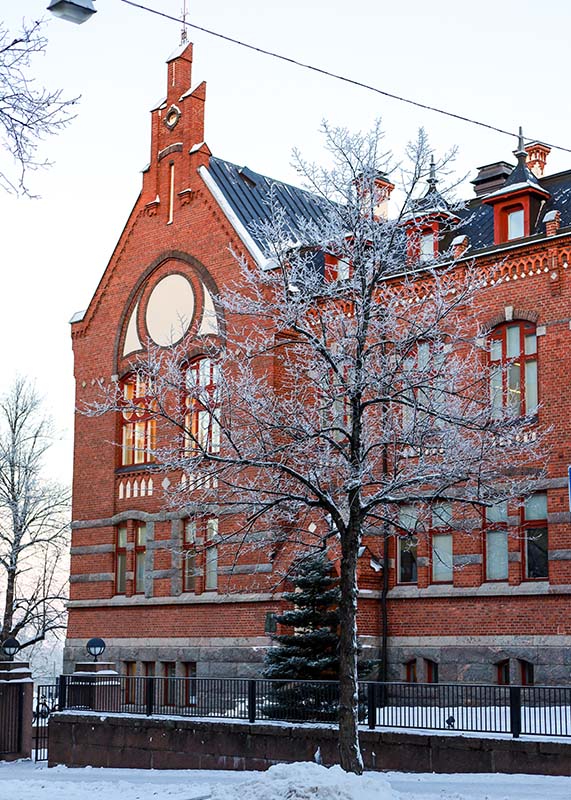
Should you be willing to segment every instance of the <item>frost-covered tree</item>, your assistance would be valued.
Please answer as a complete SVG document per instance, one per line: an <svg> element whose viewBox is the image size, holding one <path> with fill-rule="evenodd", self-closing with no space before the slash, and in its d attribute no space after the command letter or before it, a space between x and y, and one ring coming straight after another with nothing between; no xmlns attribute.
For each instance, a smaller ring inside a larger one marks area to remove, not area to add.
<svg viewBox="0 0 571 800"><path fill-rule="evenodd" d="M54 440L50 419L44 414L39 396L27 380L21 378L16 380L6 394L0 398L0 642L10 637L16 637L24 649L45 640L47 634L65 629L65 602L67 595L67 572L64 566L67 555L69 523L69 490L45 476L45 454Z"/></svg>
<svg viewBox="0 0 571 800"><path fill-rule="evenodd" d="M357 557L364 542L384 543L385 565L388 569L388 541L393 537L419 535L430 528L433 514L445 514L448 527L474 531L485 507L527 494L540 469L541 437L526 435L531 419L511 416L490 396L485 331L478 312L479 297L491 288L466 260L457 264L442 242L438 260L421 250L421 230L414 227L417 216L438 213L444 237L452 236L454 216L445 197L435 189L435 169L424 133L407 149L411 167L394 168L377 129L367 136L326 128L327 145L335 166L327 170L298 161L298 168L321 210L311 218L298 219L295 229L277 202L272 203L272 220L256 232L265 240L273 268L262 270L248 259L237 255L240 272L233 287L225 287L217 301L225 316L225 340L210 354L217 362L216 389L207 389L186 370L187 343L163 349L153 347L132 366L152 397L153 414L168 421L172 445L165 434L155 455L162 468L175 478L168 502L188 510L224 507L226 524L235 510L236 527L228 534L233 546L265 546L277 552L286 542L291 551L328 546L340 558L339 651L339 747L341 764L347 771L362 772L358 735ZM401 183L402 211L389 219L384 212L388 182ZM128 410L129 403L112 390L89 413ZM180 396L200 410L198 426L186 426ZM414 531L403 520L403 509L414 508Z"/></svg>
<svg viewBox="0 0 571 800"><path fill-rule="evenodd" d="M0 21L0 134L2 138L3 157L0 162L0 187L10 192L30 194L27 178L29 172L49 164L44 158L38 157L38 145L43 139L60 131L73 119L72 107L77 103L78 98L65 98L60 90L52 90L42 87L34 76L33 69L37 69L37 56L45 53L47 40L43 32L45 23L41 21L24 21L18 32L11 32Z"/></svg>

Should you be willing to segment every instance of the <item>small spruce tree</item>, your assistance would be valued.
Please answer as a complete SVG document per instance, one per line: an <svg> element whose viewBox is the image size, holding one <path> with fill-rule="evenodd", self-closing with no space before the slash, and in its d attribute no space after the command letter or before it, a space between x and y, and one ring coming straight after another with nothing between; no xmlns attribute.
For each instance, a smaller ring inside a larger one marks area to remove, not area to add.
<svg viewBox="0 0 571 800"><path fill-rule="evenodd" d="M332 565L324 551L301 556L292 567L291 581L295 589L282 595L295 606L276 617L278 623L292 629L292 633L272 635L272 640L279 646L268 649L266 654L264 676L268 678L311 680L337 680L339 671L338 650L338 637L340 591L337 578L332 574Z"/></svg>
<svg viewBox="0 0 571 800"><path fill-rule="evenodd" d="M292 680L315 681L323 680L336 681L339 675L338 637L340 591L337 578L333 575L331 562L323 551L302 556L293 564L291 578L295 590L284 593L284 598L293 604L293 608L285 611L276 618L278 623L291 629L292 633L272 635L272 640L279 646L268 649L266 654L264 676L268 678L279 679L271 685L263 708L270 718L296 720L322 720L333 721L337 718L338 700L338 689L336 685L318 686L314 683L308 684L291 684Z"/></svg>

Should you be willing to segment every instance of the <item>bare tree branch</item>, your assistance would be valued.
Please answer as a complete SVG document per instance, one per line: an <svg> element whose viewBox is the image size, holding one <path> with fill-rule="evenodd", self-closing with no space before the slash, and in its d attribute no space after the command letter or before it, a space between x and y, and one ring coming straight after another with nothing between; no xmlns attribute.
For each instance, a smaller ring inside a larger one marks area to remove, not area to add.
<svg viewBox="0 0 571 800"><path fill-rule="evenodd" d="M73 109L80 97L65 98L61 90L51 90L38 86L32 74L32 68L37 62L37 56L45 53L47 40L43 33L45 21L23 22L21 32L15 37L0 23L0 134L4 155L0 167L0 187L11 193L30 195L28 183L28 173L39 168L50 166L50 162L40 157L38 153L40 143L47 137L58 133L74 119Z"/></svg>

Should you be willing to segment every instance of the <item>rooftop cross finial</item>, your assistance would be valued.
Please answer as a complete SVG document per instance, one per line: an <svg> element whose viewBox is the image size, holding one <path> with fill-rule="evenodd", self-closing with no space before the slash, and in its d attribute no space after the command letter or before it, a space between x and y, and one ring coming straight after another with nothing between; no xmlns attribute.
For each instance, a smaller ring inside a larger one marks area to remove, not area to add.
<svg viewBox="0 0 571 800"><path fill-rule="evenodd" d="M438 180L436 177L436 168L433 155L431 156L430 169L430 173L427 182L429 186L429 190L433 190L438 182Z"/></svg>
<svg viewBox="0 0 571 800"><path fill-rule="evenodd" d="M181 41L181 45L186 44L188 41L187 29L186 25L187 11L187 0L183 0L183 8L181 11L182 18Z"/></svg>
<svg viewBox="0 0 571 800"><path fill-rule="evenodd" d="M524 140L522 126L519 126L518 142L518 146L516 151L514 151L514 155L519 159L523 158L527 158L527 154L524 147Z"/></svg>

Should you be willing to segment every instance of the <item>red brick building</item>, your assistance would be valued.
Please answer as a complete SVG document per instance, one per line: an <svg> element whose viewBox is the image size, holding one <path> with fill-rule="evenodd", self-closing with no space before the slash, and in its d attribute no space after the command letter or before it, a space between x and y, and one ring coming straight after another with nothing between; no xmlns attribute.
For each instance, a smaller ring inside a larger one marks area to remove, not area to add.
<svg viewBox="0 0 571 800"><path fill-rule="evenodd" d="M126 398L141 398L141 414L76 416L71 575L66 665L81 659L86 639L99 635L107 641L107 656L122 663L126 674L247 675L259 672L272 614L280 608L269 554L241 555L237 562L217 535L224 518L208 517L201 526L187 521L183 512L165 511L161 483L169 478L153 470L144 452L157 441L156 421L145 410L145 387L129 378L129 362L150 340L160 347L184 340L196 382L207 389L216 382L216 364L208 357L208 344L217 340L226 321L215 311L215 295L237 274L232 249L264 269L268 257L249 224L267 218L269 185L290 218L318 213L318 207L306 193L214 157L204 142L205 83L191 90L192 45L187 45L169 58L167 97L152 111L151 162L144 172L142 189L88 309L72 319L77 405L94 400L99 383L121 382ZM463 211L451 211L438 193L434 176L416 214L416 258L432 258L444 244L494 277L480 294L490 332L491 384L502 404L511 404L523 414L537 414L540 423L548 428L549 473L522 509L497 508L478 536L436 531L426 540L396 539L390 552L389 633L390 678L451 681L567 683L571 672L571 527L566 476L571 454L568 426L571 404L566 391L571 339L571 281L568 265L571 243L571 172L543 176L549 148L537 142L517 151L517 166L502 162L482 167L474 182L475 196ZM376 560L362 558L359 634L373 655L379 646L381 577ZM455 216L453 241L442 241L440 225ZM502 387L501 366L508 364L508 384ZM196 542L212 545L190 556ZM440 558L432 558L437 536Z"/></svg>

